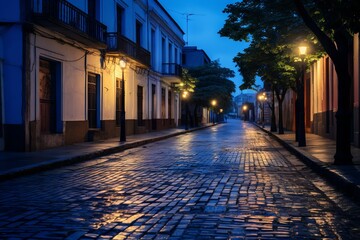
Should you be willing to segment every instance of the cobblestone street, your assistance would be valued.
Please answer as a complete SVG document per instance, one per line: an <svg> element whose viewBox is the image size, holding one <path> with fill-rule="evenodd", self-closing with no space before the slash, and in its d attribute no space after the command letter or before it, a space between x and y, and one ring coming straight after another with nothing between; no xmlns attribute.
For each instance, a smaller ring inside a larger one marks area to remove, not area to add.
<svg viewBox="0 0 360 240"><path fill-rule="evenodd" d="M207 129L186 134L82 163L53 170L0 182L0 239L177 239L360 239L360 206L351 200L344 197L266 134L251 124L231 119L228 123L218 125Z"/></svg>

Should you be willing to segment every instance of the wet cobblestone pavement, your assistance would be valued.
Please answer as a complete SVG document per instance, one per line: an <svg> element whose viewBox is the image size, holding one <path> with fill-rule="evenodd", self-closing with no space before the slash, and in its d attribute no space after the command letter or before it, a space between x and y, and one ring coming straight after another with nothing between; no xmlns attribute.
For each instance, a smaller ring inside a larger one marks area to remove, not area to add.
<svg viewBox="0 0 360 240"><path fill-rule="evenodd" d="M232 121L211 128L183 135L86 162L38 174L0 182L0 239L176 239L360 239L360 209L359 205L341 195L267 135L249 124L236 121Z"/></svg>

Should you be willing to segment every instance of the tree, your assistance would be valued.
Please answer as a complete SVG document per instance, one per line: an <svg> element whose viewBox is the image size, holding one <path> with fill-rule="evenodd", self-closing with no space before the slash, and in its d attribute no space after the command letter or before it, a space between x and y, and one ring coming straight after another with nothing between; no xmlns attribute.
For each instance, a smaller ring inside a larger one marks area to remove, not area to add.
<svg viewBox="0 0 360 240"><path fill-rule="evenodd" d="M352 164L351 143L352 110L351 91L352 79L349 70L349 60L348 55L354 33L360 32L360 1L350 0L345 0L341 1L335 0L323 0L311 1L293 0L296 6L297 11L306 25L316 36L327 53L333 61L338 78L338 110L336 114L336 125L337 127L336 142L335 164Z"/></svg>
<svg viewBox="0 0 360 240"><path fill-rule="evenodd" d="M189 69L189 73L198 80L196 84L196 90L193 95L191 101L194 105L194 116L195 120L199 119L196 116L198 107L210 107L210 102L212 99L216 99L218 103L218 108L226 110L231 108L232 104L232 94L235 90L235 85L229 78L234 77L234 72L227 68L221 67L218 61L213 61L208 64L201 66ZM196 120L195 124L196 126L198 123Z"/></svg>
<svg viewBox="0 0 360 240"><path fill-rule="evenodd" d="M184 68L182 70L182 74L181 81L179 84L175 85L174 90L181 93L181 97L185 103L185 117L184 121L186 130L188 129L188 125L189 107L189 99L191 95L192 94L193 94L198 80L196 78L192 77L188 70Z"/></svg>
<svg viewBox="0 0 360 240"><path fill-rule="evenodd" d="M234 59L234 61L239 68L239 72L243 75L243 83L240 87L240 89L244 89L253 88L256 76L260 76L263 81L271 85L279 104L279 117L278 119L279 133L284 134L282 104L287 90L294 87L295 80L297 77L297 72L295 67L291 66L290 62L292 50L284 46L279 47L274 40L268 41L270 38L266 39L263 39L256 42L252 41L248 48L244 49L244 53L239 53ZM272 111L272 122L275 118L274 106L269 107Z"/></svg>
<svg viewBox="0 0 360 240"><path fill-rule="evenodd" d="M359 32L360 28L360 2L353 0L314 0L243 0L243 1L228 5L224 12L230 14L224 26L220 31L220 34L241 41L256 41L261 40L264 36L264 32L269 29L275 29L280 37L279 45L288 45L296 42L300 35L304 40L306 36L309 42L315 43L319 42L323 48L333 61L338 78L338 110L336 114L337 124L335 164L352 164L351 145L352 106L351 99L351 84L352 80L349 71L349 56L348 56L353 34ZM316 35L315 39L312 35Z"/></svg>

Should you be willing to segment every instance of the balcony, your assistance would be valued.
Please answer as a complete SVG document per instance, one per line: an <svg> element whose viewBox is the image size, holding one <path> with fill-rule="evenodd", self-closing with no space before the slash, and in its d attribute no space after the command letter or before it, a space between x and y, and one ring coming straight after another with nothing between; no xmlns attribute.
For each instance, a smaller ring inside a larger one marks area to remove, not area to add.
<svg viewBox="0 0 360 240"><path fill-rule="evenodd" d="M119 53L123 54L135 60L145 66L148 67L150 66L150 52L138 45L134 42L127 38L116 32L112 33L107 33L107 38L108 52L111 53L115 53L113 54Z"/></svg>
<svg viewBox="0 0 360 240"><path fill-rule="evenodd" d="M37 24L62 34L89 47L101 49L106 49L106 35L107 27L95 19L65 0L31 0L31 21Z"/></svg>
<svg viewBox="0 0 360 240"><path fill-rule="evenodd" d="M171 83L178 83L181 81L182 75L182 66L178 64L174 63L163 63L162 66L162 71L163 79L164 79Z"/></svg>

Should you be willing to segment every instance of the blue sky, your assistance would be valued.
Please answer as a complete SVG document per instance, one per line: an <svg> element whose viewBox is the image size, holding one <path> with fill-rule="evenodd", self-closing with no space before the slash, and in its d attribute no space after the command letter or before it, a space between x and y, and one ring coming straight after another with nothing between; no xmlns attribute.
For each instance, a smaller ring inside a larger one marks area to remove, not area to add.
<svg viewBox="0 0 360 240"><path fill-rule="evenodd" d="M247 45L247 43L241 42L236 42L226 37L220 37L218 32L222 27L228 15L221 13L227 4L238 2L234 0L158 0L180 26L186 34L184 36L185 43L188 38L188 46L197 46L197 47L204 50L212 60L219 60L221 65L222 66L231 69L235 72L236 76L232 79L236 86L236 95L240 93L239 86L242 82L242 78L232 60L238 52L241 52ZM188 32L187 34L186 14L195 14L190 16L189 15L188 28Z"/></svg>

